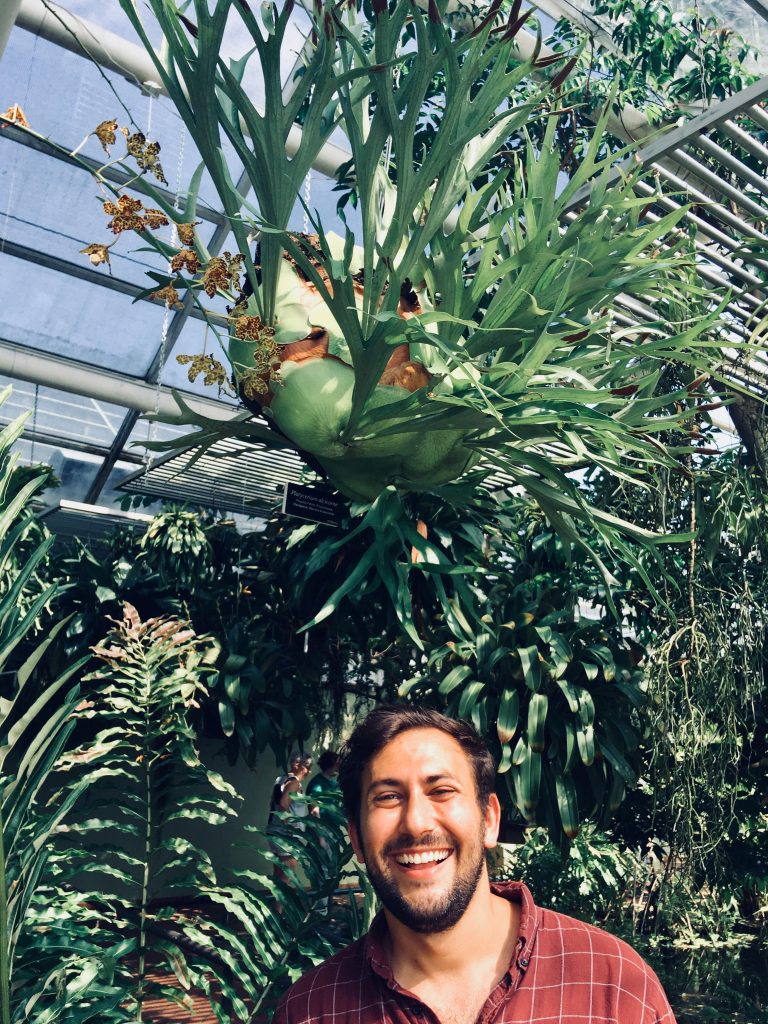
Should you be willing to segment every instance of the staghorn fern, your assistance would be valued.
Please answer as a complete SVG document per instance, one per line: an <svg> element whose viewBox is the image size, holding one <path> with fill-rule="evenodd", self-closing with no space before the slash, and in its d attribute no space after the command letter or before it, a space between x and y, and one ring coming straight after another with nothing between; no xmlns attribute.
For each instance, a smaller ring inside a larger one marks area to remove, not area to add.
<svg viewBox="0 0 768 1024"><path fill-rule="evenodd" d="M647 486L650 467L675 464L677 451L665 443L665 433L695 411L702 372L716 382L722 350L713 334L722 306L696 282L694 261L679 226L684 209L652 221L643 218L648 201L635 193L639 170L610 181L613 166L629 152L604 156L607 109L570 180L563 180L556 143L567 58L556 59L555 75L518 103L517 96L534 73L547 75L535 56L522 60L516 39L525 20L516 4L496 2L463 32L452 32L439 4L375 3L369 21L358 5L319 4L309 18L300 62L288 76L281 71L294 4L269 3L256 8L229 0L180 6L173 0L150 0L149 10L160 25L166 51L154 51L135 0L120 3L152 55L162 81L191 134L231 222L248 282L242 294L194 236L203 276L168 279L175 288L214 293L216 282L232 302L225 343L231 366L217 370L216 381L230 377L248 410L264 412L274 429L244 413L225 424L196 415L179 399L179 420L198 429L168 444L208 446L228 433L272 446L296 448L347 497L370 507L362 528L388 529L388 561L351 565L319 617L330 614L369 571L387 575L409 575L413 548L432 574L450 575L456 567L432 536L413 540L414 522L402 495L429 491L466 510L494 502L503 510L506 494L486 479L496 469L540 506L566 543L585 548L611 584L610 560L624 559L641 569L633 548L669 540L601 510L575 484L572 472L597 465L621 481ZM316 234L307 238L286 230L302 179L335 124L347 137L362 227L338 239L308 210ZM221 145L230 142L257 201L252 206L235 185ZM253 48L229 64L220 51L225 30L240 30ZM619 328L614 313L625 295L645 304L638 325ZM417 643L407 592L395 601L401 624ZM264 110L256 110L245 84L247 74L264 84ZM295 157L283 146L299 117L304 127ZM526 126L534 118L544 126L540 146L527 141ZM258 267L247 249L248 230L261 232ZM683 383L672 388L664 371L671 363L679 367ZM198 175L187 198L183 219L193 218ZM430 121L430 147L416 142L425 119ZM180 219L158 193L168 217Z"/></svg>

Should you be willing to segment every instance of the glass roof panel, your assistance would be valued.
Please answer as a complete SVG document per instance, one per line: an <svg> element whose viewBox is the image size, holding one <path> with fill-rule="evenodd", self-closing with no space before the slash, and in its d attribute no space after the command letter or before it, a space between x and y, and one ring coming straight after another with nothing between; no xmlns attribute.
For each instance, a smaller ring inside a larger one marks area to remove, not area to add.
<svg viewBox="0 0 768 1024"><path fill-rule="evenodd" d="M16 380L0 375L0 388L12 384L12 393L0 408L0 420L7 423L26 411L31 414L26 426L29 433L73 442L77 442L97 448L109 448L124 418L126 410L118 406L54 389Z"/></svg>
<svg viewBox="0 0 768 1024"><path fill-rule="evenodd" d="M116 3L111 4L98 0L66 0L66 9L78 17L85 19L127 39L136 39L132 25ZM293 9L292 20L286 31L286 44L281 59L282 81L286 81L300 59L299 55L306 38L310 20L301 4ZM228 60L241 58L252 46L250 37L237 14L237 6L233 5L223 37L221 51L223 57ZM257 104L264 96L262 76L256 72L256 62L252 62L247 69L244 81L250 95ZM147 5L139 5L143 26L153 46L159 47L162 38L159 27ZM188 15L191 21L196 21L194 9L188 9Z"/></svg>
<svg viewBox="0 0 768 1024"><path fill-rule="evenodd" d="M101 464L101 459L96 456L70 451L62 447L47 444L34 440L23 438L17 444L21 462L31 465L48 465L53 469L57 482L57 486L48 488L41 494L41 504L49 506L54 505L63 499L82 501Z"/></svg>
<svg viewBox="0 0 768 1024"><path fill-rule="evenodd" d="M7 252L2 255L2 272L0 276L0 338L38 350L63 355L87 363L135 376L145 375L160 341L164 308L156 304L145 302L133 303L131 297L11 256Z"/></svg>
<svg viewBox="0 0 768 1024"><path fill-rule="evenodd" d="M52 445L29 438L21 438L15 446L23 465L49 465L54 472L58 485L46 489L38 500L41 505L50 508L64 501L83 502L102 462L99 456L69 449L64 445ZM116 490L126 476L136 472L136 465L123 461L117 461L99 498L100 505L118 506L125 497L124 492ZM160 510L158 506L150 511Z"/></svg>
<svg viewBox="0 0 768 1024"><path fill-rule="evenodd" d="M744 0L698 0L698 6L704 19L711 18L723 29L727 29L743 37L749 46L757 50L757 56L749 58L746 66L760 74L768 74L768 21L762 17ZM691 0L670 0L671 9L682 12L691 12Z"/></svg>
<svg viewBox="0 0 768 1024"><path fill-rule="evenodd" d="M164 273L168 262L153 251L148 251L144 242L133 232L124 233L117 239L107 228L109 218L103 211L95 181L81 170L9 140L3 144L0 171L4 201L0 200L0 245L13 241L84 267L89 267L88 258L80 252L89 243L114 244L110 251L111 275L145 289L150 282L145 274L149 268ZM170 227L159 235L170 242ZM109 276L110 268L103 264L100 272Z"/></svg>
<svg viewBox="0 0 768 1024"><path fill-rule="evenodd" d="M136 85L109 71L98 67L92 60L66 50L38 36L17 27L12 30L0 64L0 110L17 103L21 106L32 129L45 137L103 163L109 159L96 138L90 137L96 126L106 119L114 118L132 131L142 130L148 138L161 142L160 158L170 189L175 189L178 180L185 189L199 161L197 151L187 137L184 126L168 99L143 95ZM220 207L209 179L204 176L199 199L215 208ZM124 155L124 144L120 138L112 149L112 158ZM232 157L233 173L237 174L237 163L225 139L224 148ZM92 184L92 197L97 191Z"/></svg>

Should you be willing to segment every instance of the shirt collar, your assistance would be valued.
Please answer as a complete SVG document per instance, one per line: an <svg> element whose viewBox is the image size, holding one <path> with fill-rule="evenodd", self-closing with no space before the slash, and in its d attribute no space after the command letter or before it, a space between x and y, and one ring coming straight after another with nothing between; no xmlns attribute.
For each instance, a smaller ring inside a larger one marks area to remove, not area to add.
<svg viewBox="0 0 768 1024"><path fill-rule="evenodd" d="M538 927L538 914L530 891L524 883L517 881L492 883L491 889L494 894L521 905L521 916L518 940L510 966L510 972L514 965L524 974L531 960ZM374 919L365 941L365 956L372 970L381 977L390 988L395 989L399 987L394 977L385 948L385 943L388 930L384 914L380 911Z"/></svg>

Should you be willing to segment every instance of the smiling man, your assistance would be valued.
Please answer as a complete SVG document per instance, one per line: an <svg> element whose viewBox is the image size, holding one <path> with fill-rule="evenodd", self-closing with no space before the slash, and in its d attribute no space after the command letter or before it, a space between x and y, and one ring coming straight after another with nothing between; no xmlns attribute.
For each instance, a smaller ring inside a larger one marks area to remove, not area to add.
<svg viewBox="0 0 768 1024"><path fill-rule="evenodd" d="M273 1020L278 1024L511 1024L674 1024L674 1018L655 974L629 946L600 929L535 905L527 888L520 882L490 884L484 852L496 845L500 819L493 760L472 727L428 709L387 705L374 710L354 732L345 750L339 775L354 853L364 866L383 907L367 935L304 976L282 998Z"/></svg>

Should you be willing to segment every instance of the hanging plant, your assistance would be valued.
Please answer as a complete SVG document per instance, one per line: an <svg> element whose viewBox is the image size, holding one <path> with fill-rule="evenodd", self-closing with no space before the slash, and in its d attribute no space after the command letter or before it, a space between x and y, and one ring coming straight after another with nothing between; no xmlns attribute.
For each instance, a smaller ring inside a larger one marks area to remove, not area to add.
<svg viewBox="0 0 768 1024"><path fill-rule="evenodd" d="M225 426L193 416L182 402L179 417L203 429L182 440L207 445L226 432L302 451L348 499L373 502L388 489L438 491L479 465L503 471L509 481L523 486L569 543L587 544L580 519L620 550L627 536L652 544L653 536L588 504L568 473L586 465L601 465L623 479L641 479L648 465L673 458L659 437L690 408L689 388L660 391L661 371L671 360L688 368L691 383L701 368L713 373L720 353L707 332L720 315L697 286L679 223L682 211L649 223L634 189L637 173L608 183L615 157L602 156L603 118L574 176L563 182L555 140L560 121L560 86L570 67L565 60L531 98L517 104L516 91L534 74L545 74L536 58L520 60L516 39L523 24L518 5L493 4L470 32L454 33L436 7L376 4L370 21L356 9L325 5L312 16L299 66L287 81L280 69L293 5L267 4L258 14L246 4L198 4L184 16L171 0L153 0L149 5L163 32L167 55L154 51L133 0L121 0L198 148L231 223L239 249L237 270L217 282L231 300L227 375L249 411L261 411L273 427L244 416ZM334 237L312 214L313 236L286 230L304 176L336 124L347 136L363 231ZM618 327L612 310L626 293L654 306L657 314L638 326ZM221 147L225 137L234 148L256 197L253 207L235 187ZM522 135L530 119L544 119L543 143L510 158L506 142ZM227 23L247 35L251 48L243 58L227 63L220 50ZM198 236L194 237L203 277L186 283L197 290L216 281ZM254 105L243 82L256 73L264 88L263 111ZM414 139L425 118L433 125L429 150L416 149ZM295 156L284 147L299 115L303 133ZM260 232L258 260L250 254L247 234ZM571 207L589 186L578 214ZM704 316L680 312L691 307L706 310ZM188 200L184 221L195 215Z"/></svg>

